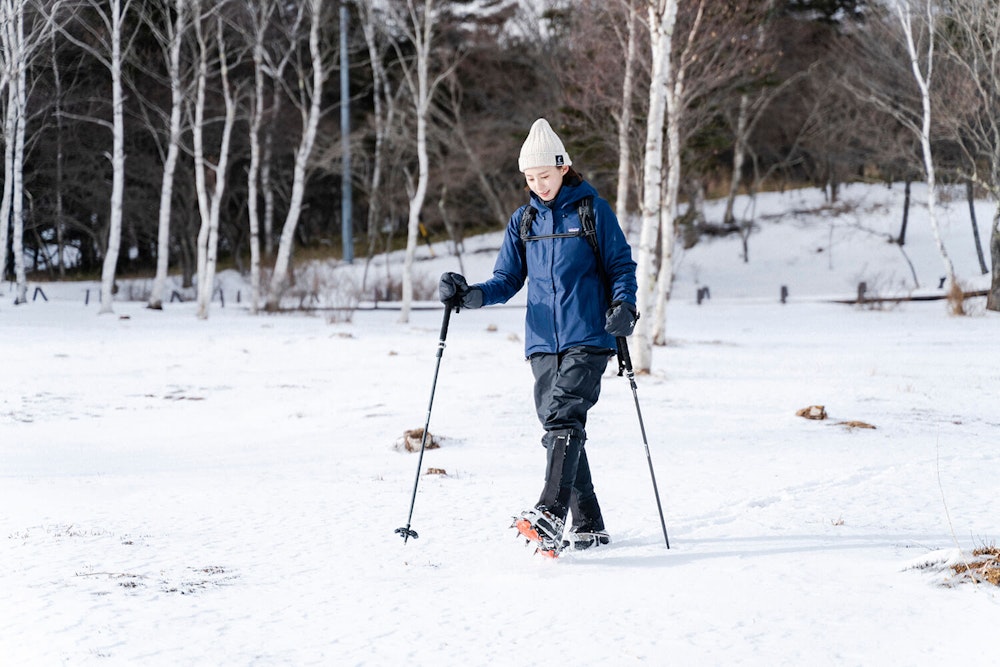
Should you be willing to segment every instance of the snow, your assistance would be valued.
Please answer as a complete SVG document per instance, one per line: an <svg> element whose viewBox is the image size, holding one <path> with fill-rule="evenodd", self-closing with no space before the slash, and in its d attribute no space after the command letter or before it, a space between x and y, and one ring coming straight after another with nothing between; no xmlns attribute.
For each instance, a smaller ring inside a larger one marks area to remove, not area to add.
<svg viewBox="0 0 1000 667"><path fill-rule="evenodd" d="M430 301L403 325L391 308L359 309L348 322L321 313L251 317L231 293L201 322L192 303L169 303L161 313L136 302L116 302L114 315L99 316L80 284L39 284L48 298L14 308L9 286L0 307L0 344L5 353L0 409L0 663L14 665L510 665L569 661L575 664L992 665L986 644L1000 621L1000 598L994 585L953 584L949 565L1000 537L997 315L972 298L967 318L949 315L944 301L911 302L876 310L828 302L854 296L859 279L897 296L916 289L900 249L878 238L896 232L902 188L851 186L841 216L829 215L815 189L761 196L746 265L737 238L703 242L683 253L668 316L669 345L655 349L653 374L638 377L638 394L670 539L664 543L631 390L610 368L588 427L588 451L613 544L553 560L536 557L508 529L512 515L532 504L540 491L544 460L531 398L531 373L523 358L523 308L495 307L452 316L429 425L442 447L426 451L423 464L448 474L420 476L411 526L420 536L405 543L394 531L407 522L418 457L393 446L405 430L424 426L443 311ZM967 289L983 289L964 202L958 197L943 212L945 240ZM906 249L926 294L935 292L942 269L917 189ZM499 234L468 240L464 263L471 282L488 276ZM458 267L439 242L434 260L422 246L419 270L429 277ZM988 243L993 202L979 202L981 238ZM809 405L825 405L828 420L805 420L794 413ZM699 286L710 286L712 298L696 304ZM789 286L789 303L779 303L780 285ZM848 427L853 419L877 428Z"/></svg>

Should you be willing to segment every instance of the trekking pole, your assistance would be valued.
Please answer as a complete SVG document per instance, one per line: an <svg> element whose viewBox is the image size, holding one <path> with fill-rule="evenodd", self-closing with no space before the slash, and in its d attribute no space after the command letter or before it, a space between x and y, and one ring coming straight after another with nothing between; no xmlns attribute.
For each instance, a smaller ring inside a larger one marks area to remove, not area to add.
<svg viewBox="0 0 1000 667"><path fill-rule="evenodd" d="M634 373L626 339L625 337L616 337L618 351L619 363L624 369L632 390L647 460L664 537L667 549L670 548L668 536L651 457L638 397Z"/></svg>
<svg viewBox="0 0 1000 667"><path fill-rule="evenodd" d="M410 537L418 538L417 532L411 529L411 523L424 452L427 438L430 419L439 371L449 324L450 316L453 307L458 311L458 306L454 306L450 300L445 307L436 356L437 358L425 423L423 431L415 479L406 527L397 528L394 532L402 536L405 544Z"/></svg>

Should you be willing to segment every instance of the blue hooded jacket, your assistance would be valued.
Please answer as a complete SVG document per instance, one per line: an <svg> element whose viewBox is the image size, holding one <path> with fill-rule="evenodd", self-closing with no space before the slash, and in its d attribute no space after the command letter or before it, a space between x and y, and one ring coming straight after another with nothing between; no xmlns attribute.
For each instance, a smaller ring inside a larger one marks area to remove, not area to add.
<svg viewBox="0 0 1000 667"><path fill-rule="evenodd" d="M631 257L631 249L608 202L599 197L592 186L582 180L574 184L564 181L555 200L546 205L532 192L529 203L516 211L507 224L504 240L495 264L492 278L476 285L483 293L483 305L506 303L528 281L525 345L527 358L537 353L558 353L577 346L588 346L611 350L616 348L615 339L603 330L609 295L600 278L594 250L583 235L578 206L581 199L592 196L598 246L610 288L610 299L636 303L636 264ZM526 206L537 209L530 237L549 237L522 241L520 234L521 217Z"/></svg>

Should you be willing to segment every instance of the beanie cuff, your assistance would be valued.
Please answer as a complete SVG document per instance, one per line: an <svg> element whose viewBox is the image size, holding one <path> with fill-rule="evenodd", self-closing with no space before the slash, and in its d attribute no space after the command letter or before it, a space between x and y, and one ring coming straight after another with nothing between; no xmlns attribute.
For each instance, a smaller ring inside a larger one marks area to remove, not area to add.
<svg viewBox="0 0 1000 667"><path fill-rule="evenodd" d="M520 172L523 172L530 168L545 167L554 167L571 166L572 163L567 154L561 153L556 154L550 153L532 153L534 154L521 155L518 160Z"/></svg>

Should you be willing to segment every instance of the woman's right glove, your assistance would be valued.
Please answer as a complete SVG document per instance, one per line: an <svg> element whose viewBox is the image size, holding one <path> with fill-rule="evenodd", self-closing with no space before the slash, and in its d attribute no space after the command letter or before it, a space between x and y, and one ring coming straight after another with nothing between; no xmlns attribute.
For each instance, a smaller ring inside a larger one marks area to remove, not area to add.
<svg viewBox="0 0 1000 667"><path fill-rule="evenodd" d="M483 294L481 289L469 286L465 278L460 273L446 272L441 277L439 285L439 298L442 303L457 307L461 307L473 309L483 306Z"/></svg>
<svg viewBox="0 0 1000 667"><path fill-rule="evenodd" d="M630 302L618 300L612 303L610 308L606 311L606 318L605 329L607 333L617 338L631 336L639 316L635 306Z"/></svg>

